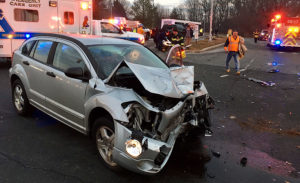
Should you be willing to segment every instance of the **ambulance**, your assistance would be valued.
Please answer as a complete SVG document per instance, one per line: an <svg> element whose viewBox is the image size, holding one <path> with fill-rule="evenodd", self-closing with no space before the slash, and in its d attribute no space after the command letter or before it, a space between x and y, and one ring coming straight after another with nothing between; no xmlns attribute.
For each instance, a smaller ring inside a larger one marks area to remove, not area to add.
<svg viewBox="0 0 300 183"><path fill-rule="evenodd" d="M28 39L33 36L40 33L70 33L91 34L92 12L92 0L0 0L0 58L7 58L12 57L12 52L22 44L24 40Z"/></svg>
<svg viewBox="0 0 300 183"><path fill-rule="evenodd" d="M271 21L271 26L269 31L268 46L270 46L274 48L291 48L300 47L300 17L287 17L277 13Z"/></svg>

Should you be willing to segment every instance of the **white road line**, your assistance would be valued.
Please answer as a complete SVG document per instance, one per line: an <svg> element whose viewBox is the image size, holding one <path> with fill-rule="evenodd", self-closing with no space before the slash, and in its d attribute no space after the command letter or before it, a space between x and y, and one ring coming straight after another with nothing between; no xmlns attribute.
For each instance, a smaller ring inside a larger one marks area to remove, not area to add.
<svg viewBox="0 0 300 183"><path fill-rule="evenodd" d="M245 68L240 70L240 72L242 72L246 71L251 64L255 61L255 58L251 59L249 63L248 62L248 66L247 64Z"/></svg>

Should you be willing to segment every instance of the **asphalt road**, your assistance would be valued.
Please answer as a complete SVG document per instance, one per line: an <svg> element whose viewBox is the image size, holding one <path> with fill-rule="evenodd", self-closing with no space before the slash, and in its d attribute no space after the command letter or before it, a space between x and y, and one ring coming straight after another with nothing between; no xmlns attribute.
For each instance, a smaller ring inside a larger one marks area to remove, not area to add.
<svg viewBox="0 0 300 183"><path fill-rule="evenodd" d="M249 51L246 56L241 62L241 66L244 70L240 76L236 76L234 72L227 74L224 67L226 54L221 47L201 54L187 54L186 64L195 66L196 79L203 81L216 102L213 127L214 135L210 137L190 139L177 144L173 154L163 172L154 176L147 176L139 175L126 171L114 172L106 168L97 158L93 144L89 138L60 123L37 110L33 113L32 117L21 117L17 115L12 106L8 73L8 66L0 62L0 183L69 183L128 182L181 182L250 183L289 182L293 183L300 182L300 146L300 123L300 79L297 75L300 71L300 52L289 52L273 51L266 47L264 41L254 45L251 40L246 40ZM248 77L275 82L275 86L269 87L247 80ZM279 73L268 73L267 71L273 68L269 63L278 62ZM241 166L240 161L243 157L247 158L247 166ZM220 153L220 157L214 156L212 152ZM157 53L164 58L165 53ZM155 50L152 43L148 45Z"/></svg>

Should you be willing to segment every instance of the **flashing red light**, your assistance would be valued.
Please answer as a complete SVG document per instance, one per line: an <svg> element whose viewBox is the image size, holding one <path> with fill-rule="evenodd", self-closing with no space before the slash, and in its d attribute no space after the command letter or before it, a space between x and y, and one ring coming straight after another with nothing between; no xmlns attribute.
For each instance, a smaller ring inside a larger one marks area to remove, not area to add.
<svg viewBox="0 0 300 183"><path fill-rule="evenodd" d="M281 24L277 24L276 27L279 28L281 27Z"/></svg>
<svg viewBox="0 0 300 183"><path fill-rule="evenodd" d="M278 14L274 17L278 20L281 19L281 15L279 14Z"/></svg>

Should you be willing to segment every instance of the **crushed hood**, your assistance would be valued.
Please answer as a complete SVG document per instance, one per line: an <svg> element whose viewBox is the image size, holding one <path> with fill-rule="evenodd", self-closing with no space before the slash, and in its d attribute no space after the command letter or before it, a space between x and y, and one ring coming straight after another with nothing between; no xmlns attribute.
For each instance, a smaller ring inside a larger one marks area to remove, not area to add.
<svg viewBox="0 0 300 183"><path fill-rule="evenodd" d="M160 68L146 66L138 64L134 64L126 61L121 62L107 79L108 82L121 66L122 64L126 64L134 74L141 83L146 90L152 93L157 94L168 97L175 98L182 98L187 94L193 92L194 74L194 67L192 66L184 67L180 67L176 69L171 69L173 70Z"/></svg>

